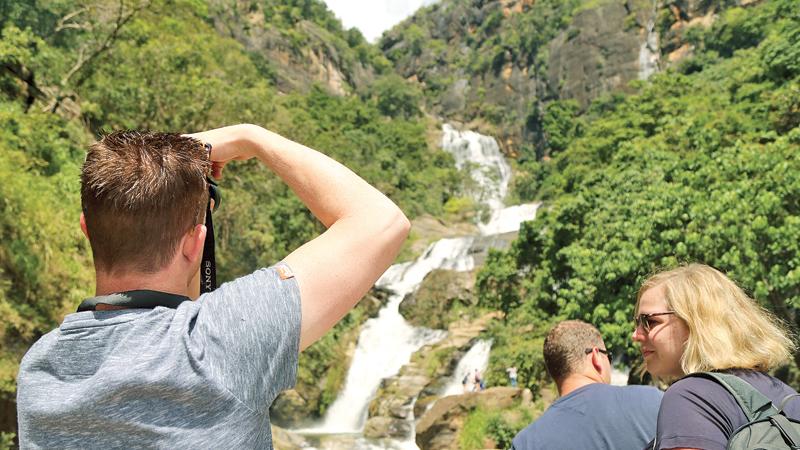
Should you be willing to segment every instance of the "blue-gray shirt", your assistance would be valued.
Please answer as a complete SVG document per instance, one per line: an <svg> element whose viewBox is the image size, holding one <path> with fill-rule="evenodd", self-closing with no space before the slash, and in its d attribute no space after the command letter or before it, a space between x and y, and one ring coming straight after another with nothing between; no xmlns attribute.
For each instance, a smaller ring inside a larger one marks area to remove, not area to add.
<svg viewBox="0 0 800 450"><path fill-rule="evenodd" d="M654 435L657 416L662 394L657 388L645 386L615 386L598 383L593 383L578 389L558 399L544 412L542 416L518 434L513 441L513 449L518 450L583 450L598 449L621 450L641 450Z"/></svg>
<svg viewBox="0 0 800 450"><path fill-rule="evenodd" d="M185 301L176 309L165 308L81 312L68 315L61 326L39 339L23 358L18 376L17 400L20 444L22 448L272 448L268 408L278 393L293 386L296 378L300 330L300 297L296 280L270 267L228 283L193 302Z"/></svg>

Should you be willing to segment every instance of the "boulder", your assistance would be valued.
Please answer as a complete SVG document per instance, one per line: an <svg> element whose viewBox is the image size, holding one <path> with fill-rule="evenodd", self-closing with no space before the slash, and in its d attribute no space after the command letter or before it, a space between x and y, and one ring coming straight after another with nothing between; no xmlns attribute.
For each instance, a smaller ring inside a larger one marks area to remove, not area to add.
<svg viewBox="0 0 800 450"><path fill-rule="evenodd" d="M440 269L428 273L416 291L406 296L399 306L400 313L411 325L442 329L447 327L448 313L456 301L466 305L472 305L477 301L473 292L475 281L475 272L462 272Z"/></svg>
<svg viewBox="0 0 800 450"><path fill-rule="evenodd" d="M310 446L303 437L287 430L274 425L272 425L272 435L273 445L276 450L294 450L307 448Z"/></svg>
<svg viewBox="0 0 800 450"><path fill-rule="evenodd" d="M441 450L458 448L458 435L469 412L479 406L489 409L502 409L507 408L521 399L523 390L519 388L503 387L494 387L481 392L445 397L438 400L420 419L416 426L416 432L415 441L421 450Z"/></svg>
<svg viewBox="0 0 800 450"><path fill-rule="evenodd" d="M296 426L304 421L309 415L309 407L305 399L295 389L283 391L275 400L270 408L270 418L273 423L282 426Z"/></svg>
<svg viewBox="0 0 800 450"><path fill-rule="evenodd" d="M400 419L388 417L374 417L367 420L364 429L364 436L368 438L403 438L409 436L412 430L412 426L411 422L404 419Z"/></svg>

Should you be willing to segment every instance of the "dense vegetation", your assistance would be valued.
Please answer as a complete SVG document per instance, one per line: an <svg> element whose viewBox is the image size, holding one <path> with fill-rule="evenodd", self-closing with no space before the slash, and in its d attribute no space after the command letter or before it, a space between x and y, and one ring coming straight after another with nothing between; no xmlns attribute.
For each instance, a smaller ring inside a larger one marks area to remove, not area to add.
<svg viewBox="0 0 800 450"><path fill-rule="evenodd" d="M255 54L214 29L215 13L222 6L197 0L13 2L0 1L0 171L4 181L0 186L0 316L0 395L4 417L0 430L14 429L12 402L19 359L31 343L52 328L85 297L94 292L90 251L77 226L80 210L78 175L86 147L100 131L124 128L193 131L240 122L258 123L320 150L343 162L394 199L412 217L421 213L440 215L447 200L458 193L460 182L450 156L427 143L427 123L415 105L418 92L393 75L378 75L373 86L363 86L358 95L336 96L315 85L301 92L278 92ZM214 223L218 228L218 263L223 281L276 261L323 229L284 185L253 162L232 167L222 181L223 201ZM321 25L365 65L382 58L355 30L345 31L319 1L263 2L256 6L272 18L269 25L302 41L309 22ZM358 325L366 314L357 311L332 334L303 355L300 384L314 384L333 363L342 363L344 350L334 344L337 336ZM334 385L321 401L317 408L324 409L338 386Z"/></svg>
<svg viewBox="0 0 800 450"><path fill-rule="evenodd" d="M537 74L546 68L545 44L567 25L575 12L604 2L543 0L527 2L523 13L505 15L499 2L453 1L431 6L385 36L378 47L368 45L356 30L345 30L318 0L232 2L223 0L100 0L19 2L0 0L0 238L0 425L0 430L14 429L13 402L17 365L26 348L93 291L90 250L78 228L78 174L86 146L103 130L129 128L192 131L238 122L258 123L338 158L399 203L409 216L466 217L460 178L449 155L434 149L429 136L434 123L424 114L447 104L455 77L488 81L509 65ZM682 262L701 261L726 271L768 308L797 330L800 302L800 17L794 0L772 0L724 10L711 28L690 27L683 37L695 47L694 55L648 81L633 84L633 94L606 94L584 109L573 99L556 100L545 90L540 98L515 99L526 103L527 111L499 109L496 96L477 82L461 113L464 119L478 118L500 127L533 117L545 151L530 152L517 162L513 198L546 202L535 221L525 224L511 250L493 252L477 279L477 307L469 298L421 310L435 327L452 317L501 309L506 320L494 321L486 334L494 340L488 385L505 385L505 367L518 366L521 384L537 393L547 381L541 357L542 336L554 321L575 317L597 324L624 364L637 364L630 338L632 308L638 286L650 272ZM224 202L216 218L220 278L229 279L275 261L322 229L281 183L253 162L232 167L222 182ZM345 374L343 339L351 339L358 326L375 309L375 302L360 307L301 357L298 385L310 414L320 414L332 402ZM286 87L292 73L281 62L236 39L263 27L293 65L322 43L328 59L342 71L345 95L334 95L325 83ZM466 447L483 445L482 435L503 443L531 418L524 411L509 415L479 410L472 413L461 443ZM468 51L453 51L448 38L461 32ZM656 27L666 34L674 17L661 13ZM780 376L798 382L793 368ZM443 282L428 296L435 297L448 286Z"/></svg>
<svg viewBox="0 0 800 450"><path fill-rule="evenodd" d="M496 326L490 381L502 382L504 368L516 362L523 383L535 389L545 379L541 370L541 329L554 320L577 318L597 324L612 348L623 351L625 364L635 363L635 351L630 338L632 312L638 287L649 273L684 262L701 261L725 271L770 310L796 330L800 322L800 174L800 15L793 0L775 0L745 9L737 7L725 11L710 29L694 29L695 56L637 86L636 95L608 95L598 99L583 113L571 101L549 103L544 119L554 158L543 161L530 160L520 165L515 185L521 199L546 201L536 220L525 224L511 250L494 253L478 277L479 297L483 305L506 311L507 322ZM531 334L518 332L535 324Z"/></svg>
<svg viewBox="0 0 800 450"><path fill-rule="evenodd" d="M518 10L510 11L504 2L445 1L422 8L402 24L385 34L379 44L398 72L408 77L413 76L424 89L426 102L433 111L445 111L464 121L480 119L498 129L517 126L527 118L508 104L514 102L513 96L496 94L502 90L488 85L499 82L500 72L513 66L526 74L545 74L547 67L547 43L569 23L574 12L582 2L578 0L540 0L535 2L517 1ZM468 93L464 105L453 99L452 87L458 79L468 80L477 86ZM538 98L519 99L534 106L553 94L543 89Z"/></svg>

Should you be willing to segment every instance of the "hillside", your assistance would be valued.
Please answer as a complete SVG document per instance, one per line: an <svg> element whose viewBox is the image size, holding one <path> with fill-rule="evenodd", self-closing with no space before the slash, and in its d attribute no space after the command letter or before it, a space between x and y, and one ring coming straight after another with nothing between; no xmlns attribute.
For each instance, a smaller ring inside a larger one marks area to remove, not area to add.
<svg viewBox="0 0 800 450"><path fill-rule="evenodd" d="M16 423L14 404L15 380L19 360L28 347L94 291L90 250L77 225L80 211L78 175L86 147L101 130L132 128L190 132L240 122L258 123L326 153L343 162L395 200L411 218L424 214L440 216L448 199L459 197L461 179L449 156L428 140L429 120L421 115L416 103L417 92L393 74L380 75L386 60L354 30L346 31L320 1L250 2L246 11L242 2L85 0L80 2L0 2L0 172L8 179L0 188L0 237L0 313L0 430L14 430ZM219 278L224 281L275 262L323 229L281 182L253 163L232 167L221 184L224 204L216 216ZM334 345L338 336L357 326L367 315L357 312L301 358L317 369L299 380L319 380L319 372L344 359L342 346Z"/></svg>
<svg viewBox="0 0 800 450"><path fill-rule="evenodd" d="M452 121L497 138L514 168L513 188L505 203L543 201L536 220L526 223L509 249L490 252L486 265L467 275L438 271L402 306L408 322L439 328L484 316L479 337L493 340L487 383L504 385L507 366L519 367L519 382L538 398L549 383L542 364L541 337L552 322L575 317L597 324L623 365L636 367L639 355L630 341L632 308L639 283L652 271L681 262L702 261L726 271L766 307L797 330L800 326L800 19L796 0L669 0L445 0L422 9L370 46L357 30L345 30L320 0L81 0L77 2L0 2L0 228L0 433L14 430L17 364L27 348L94 291L90 249L79 230L79 172L86 146L103 130L138 128L188 132L240 122L258 123L335 157L391 197L418 224L402 257L407 261L438 235L476 228L465 222L481 212L467 197L471 181L440 148L441 124ZM232 167L222 182L223 204L216 217L219 276L223 281L276 261L323 229L284 185L253 162ZM387 293L375 289L331 332L301 355L297 389L277 401L272 415L290 425L320 417L340 392L360 325L386 302ZM470 447L504 440L533 414L527 406L513 418L480 409L463 411ZM455 349L426 349L411 358L421 371L445 378L443 367L457 363ZM777 374L798 387L798 354L796 363ZM1 433L0 448L11 438Z"/></svg>
<svg viewBox="0 0 800 450"><path fill-rule="evenodd" d="M655 2L648 0L512 0L487 1L444 0L421 10L382 37L379 46L401 76L421 85L430 111L449 120L460 120L497 137L507 154L540 157L548 152L549 140L542 117L547 105L554 100L575 100L583 111L595 97L608 92L632 92L629 83L670 67L692 54L691 34L713 22L716 13L734 4L726 1L702 2Z"/></svg>

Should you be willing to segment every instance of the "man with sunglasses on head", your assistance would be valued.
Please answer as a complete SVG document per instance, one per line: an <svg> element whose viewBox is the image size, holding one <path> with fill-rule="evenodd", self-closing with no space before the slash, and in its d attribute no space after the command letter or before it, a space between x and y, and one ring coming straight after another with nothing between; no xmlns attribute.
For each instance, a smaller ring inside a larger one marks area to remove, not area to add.
<svg viewBox="0 0 800 450"><path fill-rule="evenodd" d="M272 448L268 408L279 392L294 386L299 352L315 342L355 305L395 258L409 230L409 222L395 204L344 166L320 153L255 125L237 125L190 135L128 131L111 133L90 147L81 175L81 227L91 245L96 273L96 297L87 300L56 329L41 338L23 358L18 377L18 415L21 448ZM199 295L201 259L208 229L205 224L209 203L209 175L219 178L228 162L255 158L282 179L328 230L290 253L279 263L229 282L210 293Z"/></svg>
<svg viewBox="0 0 800 450"><path fill-rule="evenodd" d="M611 386L612 354L606 347L599 332L593 325L580 321L572 320L559 323L546 336L543 348L546 369L556 384L560 396L540 417L516 436L513 441L513 450L551 449L570 450L604 449L613 450L642 450L653 435L662 394L657 388L643 386Z"/></svg>

